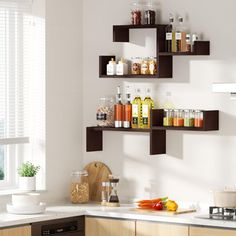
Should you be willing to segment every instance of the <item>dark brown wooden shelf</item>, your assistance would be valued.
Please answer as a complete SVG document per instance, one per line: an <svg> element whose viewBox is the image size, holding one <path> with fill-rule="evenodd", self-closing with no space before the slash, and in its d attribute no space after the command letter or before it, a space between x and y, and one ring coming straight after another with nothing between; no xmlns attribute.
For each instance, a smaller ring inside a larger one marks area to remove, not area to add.
<svg viewBox="0 0 236 236"><path fill-rule="evenodd" d="M148 133L150 137L150 155L165 154L166 152L166 130L185 131L214 131L219 130L219 110L203 111L203 118L204 120L202 128L190 127L163 127L163 121L164 109L153 109L151 112L151 129L136 129L128 128L130 129L123 128L107 127L103 127L95 126L86 128L86 152L101 151L103 150L103 131L128 132L135 132Z"/></svg>
<svg viewBox="0 0 236 236"><path fill-rule="evenodd" d="M119 78L121 79L126 78L130 78L145 79L160 79L156 76L158 75L100 75L100 78Z"/></svg>

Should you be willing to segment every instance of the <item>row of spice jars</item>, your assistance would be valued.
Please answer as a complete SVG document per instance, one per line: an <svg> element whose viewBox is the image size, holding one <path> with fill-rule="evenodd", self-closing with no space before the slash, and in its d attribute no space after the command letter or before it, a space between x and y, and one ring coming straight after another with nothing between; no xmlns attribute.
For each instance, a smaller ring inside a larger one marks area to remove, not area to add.
<svg viewBox="0 0 236 236"><path fill-rule="evenodd" d="M157 66L158 68L156 57L144 57L146 58L138 57L132 57L131 59L132 63L131 68L131 73L134 75L153 75L157 74Z"/></svg>
<svg viewBox="0 0 236 236"><path fill-rule="evenodd" d="M165 109L164 112L163 122L163 126L167 126L184 127L203 127L203 111L199 110L188 110L174 109L176 110L169 109Z"/></svg>

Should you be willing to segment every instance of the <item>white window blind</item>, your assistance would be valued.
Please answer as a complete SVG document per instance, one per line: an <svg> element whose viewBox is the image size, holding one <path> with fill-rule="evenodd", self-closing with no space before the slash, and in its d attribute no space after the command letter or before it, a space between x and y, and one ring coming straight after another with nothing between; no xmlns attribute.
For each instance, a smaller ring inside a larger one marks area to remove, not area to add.
<svg viewBox="0 0 236 236"><path fill-rule="evenodd" d="M28 160L40 165L43 172L45 159L45 68L45 19L39 15L34 16L35 6L33 0L4 0L0 0L0 187L5 186L10 187L17 184L17 178L16 174L18 165L20 162ZM34 0L39 5L44 0ZM43 189L44 183L42 182L38 185Z"/></svg>

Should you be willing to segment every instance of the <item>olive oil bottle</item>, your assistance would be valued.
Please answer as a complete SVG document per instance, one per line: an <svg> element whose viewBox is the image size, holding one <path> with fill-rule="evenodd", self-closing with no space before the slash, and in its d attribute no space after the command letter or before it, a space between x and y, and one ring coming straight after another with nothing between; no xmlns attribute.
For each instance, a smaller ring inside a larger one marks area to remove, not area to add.
<svg viewBox="0 0 236 236"><path fill-rule="evenodd" d="M136 95L133 101L132 102L132 128L142 128L142 101L140 95L140 89L136 89Z"/></svg>
<svg viewBox="0 0 236 236"><path fill-rule="evenodd" d="M151 109L155 108L154 107L154 102L152 98L151 97L150 92L151 94L151 89L149 88L146 89L146 94L145 98L142 103L142 128L147 129L151 128L150 127L151 117L150 118L151 114Z"/></svg>

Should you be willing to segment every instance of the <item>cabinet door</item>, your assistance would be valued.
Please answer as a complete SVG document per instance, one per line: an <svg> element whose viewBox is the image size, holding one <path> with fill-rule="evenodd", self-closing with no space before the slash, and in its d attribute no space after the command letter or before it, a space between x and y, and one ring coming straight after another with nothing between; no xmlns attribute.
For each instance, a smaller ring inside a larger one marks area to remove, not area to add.
<svg viewBox="0 0 236 236"><path fill-rule="evenodd" d="M203 227L190 227L190 236L236 236L236 230L220 229L211 228Z"/></svg>
<svg viewBox="0 0 236 236"><path fill-rule="evenodd" d="M9 228L1 230L0 231L0 236L31 236L31 227L29 226L25 226L23 227L19 227Z"/></svg>
<svg viewBox="0 0 236 236"><path fill-rule="evenodd" d="M85 235L88 236L135 236L135 221L125 220L108 219L104 218L98 218L86 217L85 226Z"/></svg>
<svg viewBox="0 0 236 236"><path fill-rule="evenodd" d="M171 224L166 224L150 222L141 221L137 221L136 224L136 236L188 236L188 226L177 225Z"/></svg>

